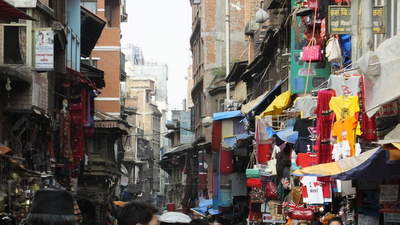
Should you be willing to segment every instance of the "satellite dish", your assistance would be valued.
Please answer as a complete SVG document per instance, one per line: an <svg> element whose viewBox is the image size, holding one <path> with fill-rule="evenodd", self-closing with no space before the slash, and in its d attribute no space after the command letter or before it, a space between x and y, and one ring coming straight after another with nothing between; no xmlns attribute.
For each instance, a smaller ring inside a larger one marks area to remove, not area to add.
<svg viewBox="0 0 400 225"><path fill-rule="evenodd" d="M202 124L204 127L208 127L212 125L213 119L212 117L206 117L202 119Z"/></svg>

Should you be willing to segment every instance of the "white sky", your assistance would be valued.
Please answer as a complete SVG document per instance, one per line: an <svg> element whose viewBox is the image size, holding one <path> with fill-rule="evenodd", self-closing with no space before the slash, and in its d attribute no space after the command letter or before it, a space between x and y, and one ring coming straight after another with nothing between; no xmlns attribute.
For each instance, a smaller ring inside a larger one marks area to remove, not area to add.
<svg viewBox="0 0 400 225"><path fill-rule="evenodd" d="M169 73L168 79L168 100L170 109L182 109L182 101L185 97L187 92L187 84L185 78L187 75L187 70L191 62L191 57L189 41L191 30L191 8L189 0L126 0L128 17L128 22L121 25L122 33L122 43L131 43L142 48L145 62L157 62L162 65L167 64Z"/></svg>

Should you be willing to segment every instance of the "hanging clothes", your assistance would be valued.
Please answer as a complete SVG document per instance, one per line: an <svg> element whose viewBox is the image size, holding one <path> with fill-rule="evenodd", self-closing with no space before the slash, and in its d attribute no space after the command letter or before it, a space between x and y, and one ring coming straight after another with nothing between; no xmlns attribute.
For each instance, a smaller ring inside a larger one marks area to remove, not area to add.
<svg viewBox="0 0 400 225"><path fill-rule="evenodd" d="M337 96L344 95L348 95L353 96L357 95L360 90L360 80L362 76L358 74L354 74L350 72L346 73L345 73L337 75L332 75L329 77L327 87L331 89L335 90Z"/></svg>
<svg viewBox="0 0 400 225"><path fill-rule="evenodd" d="M317 116L316 130L316 137L317 135L315 149L317 152L317 156L320 163L325 163L332 162L332 147L330 143L331 134L331 130L334 119L334 114L331 110L329 106L330 101L335 95L335 90L318 90L318 96L316 112Z"/></svg>
<svg viewBox="0 0 400 225"><path fill-rule="evenodd" d="M359 97L357 96L349 96L341 95L337 97L332 97L329 103L329 106L331 110L335 113L336 117L336 121L347 118L348 116L352 116L356 118L358 121L358 114L360 111L359 101ZM359 122L356 129L356 135L361 135L361 130Z"/></svg>
<svg viewBox="0 0 400 225"><path fill-rule="evenodd" d="M315 110L317 102L317 99L314 98L310 96L305 96L307 97L297 97L294 103L293 107L298 110L301 111L301 118L306 118L310 117L315 116Z"/></svg>
<svg viewBox="0 0 400 225"><path fill-rule="evenodd" d="M358 121L353 117L355 116L349 116L345 119L342 119L337 121L333 124L332 135L333 136L337 137L337 142L340 143L345 140L348 141L350 148L350 155L348 156L355 156L355 128L357 127L357 123Z"/></svg>

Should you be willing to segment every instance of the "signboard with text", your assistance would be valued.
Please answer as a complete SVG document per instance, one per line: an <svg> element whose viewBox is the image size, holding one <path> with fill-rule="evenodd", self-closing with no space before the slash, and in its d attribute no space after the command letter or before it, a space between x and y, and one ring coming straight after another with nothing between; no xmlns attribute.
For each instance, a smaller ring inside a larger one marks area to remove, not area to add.
<svg viewBox="0 0 400 225"><path fill-rule="evenodd" d="M351 34L351 7L346 5L333 5L329 6L328 15L328 29L329 34ZM373 6L372 17L372 23L374 33L385 33L385 11L383 6Z"/></svg>
<svg viewBox="0 0 400 225"><path fill-rule="evenodd" d="M54 70L54 36L53 32L50 28L48 29L39 29L35 31L35 67L37 71L50 71Z"/></svg>

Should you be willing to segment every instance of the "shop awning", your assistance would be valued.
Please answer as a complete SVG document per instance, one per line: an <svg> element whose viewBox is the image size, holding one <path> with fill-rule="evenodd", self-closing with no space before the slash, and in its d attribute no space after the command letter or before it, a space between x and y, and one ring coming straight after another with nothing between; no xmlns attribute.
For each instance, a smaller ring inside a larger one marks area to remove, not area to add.
<svg viewBox="0 0 400 225"><path fill-rule="evenodd" d="M264 110L272 101L275 96L276 95L280 94L280 88L283 82L284 81L280 81L274 88L269 91L266 92L255 99L246 104L242 106L241 111L246 114L247 114L251 117Z"/></svg>
<svg viewBox="0 0 400 225"><path fill-rule="evenodd" d="M400 177L400 155L399 157L400 150L396 148L384 149L381 147L380 147L366 151L357 156L345 158L334 162L321 164L300 169L293 172L292 175L299 176L320 176L318 177L328 176L340 180L378 180L398 178Z"/></svg>
<svg viewBox="0 0 400 225"><path fill-rule="evenodd" d="M85 84L86 84L92 88L97 91L97 89L96 84L87 77L82 73L73 69L67 67L66 70L67 75L71 77L74 80L72 81L79 82Z"/></svg>
<svg viewBox="0 0 400 225"><path fill-rule="evenodd" d="M8 23L13 22L17 22L18 19L32 20L36 21L35 19L21 11L12 5L7 2L3 0L0 0L0 22L4 23L4 22Z"/></svg>
<svg viewBox="0 0 400 225"><path fill-rule="evenodd" d="M244 116L241 112L240 110L235 110L237 111L230 111L214 113L213 115L213 119L214 121L226 119L229 119L237 117L244 117Z"/></svg>
<svg viewBox="0 0 400 225"><path fill-rule="evenodd" d="M285 92L281 94L277 97L274 100L260 115L260 117L263 117L267 115L278 115L282 114L283 110L287 108L291 102L291 98L292 94L289 89L288 91Z"/></svg>
<svg viewBox="0 0 400 225"><path fill-rule="evenodd" d="M400 143L400 125L399 123L396 127L387 134L385 136L383 139L378 141L378 144L398 143Z"/></svg>
<svg viewBox="0 0 400 225"><path fill-rule="evenodd" d="M107 22L83 6L81 6L81 39L82 41L81 54L86 57L89 57L99 38Z"/></svg>

